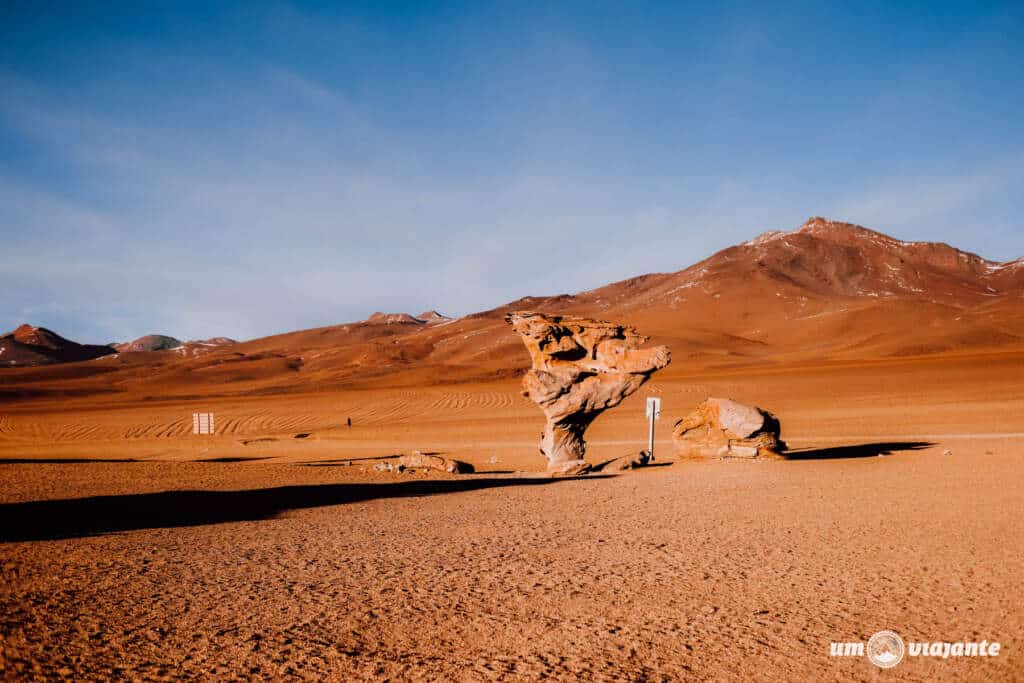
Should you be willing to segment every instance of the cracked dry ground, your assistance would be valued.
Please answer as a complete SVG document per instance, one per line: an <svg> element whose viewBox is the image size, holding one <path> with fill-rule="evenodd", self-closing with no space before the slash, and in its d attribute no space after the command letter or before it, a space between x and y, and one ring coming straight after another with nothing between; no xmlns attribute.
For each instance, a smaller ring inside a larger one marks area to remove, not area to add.
<svg viewBox="0 0 1024 683"><path fill-rule="evenodd" d="M7 679L355 679L530 680L547 676L565 680L787 679L1006 680L1022 677L1020 585L1024 561L1020 527L1023 460L1020 452L980 442L944 457L937 447L879 457L757 463L679 463L615 477L555 480L513 475L420 480L363 477L349 468L233 463L2 464L2 614L0 618L0 677ZM1001 639L1004 654L991 660L909 661L883 673L862 659L829 659L829 640L860 640L885 627L912 639Z"/></svg>

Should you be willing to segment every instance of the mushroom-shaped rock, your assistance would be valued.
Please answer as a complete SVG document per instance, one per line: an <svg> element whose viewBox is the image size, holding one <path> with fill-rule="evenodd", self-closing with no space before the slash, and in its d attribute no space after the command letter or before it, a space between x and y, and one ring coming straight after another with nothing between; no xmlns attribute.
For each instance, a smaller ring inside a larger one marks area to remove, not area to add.
<svg viewBox="0 0 1024 683"><path fill-rule="evenodd" d="M786 445L780 438L781 427L777 417L764 409L747 405L728 399L708 398L691 413L676 423L673 432L673 439L677 449L677 454L683 457L744 457L749 458L778 456L786 449Z"/></svg>
<svg viewBox="0 0 1024 683"><path fill-rule="evenodd" d="M586 470L584 431L600 413L615 406L638 389L652 374L670 363L670 353L667 347L638 348L648 339L629 327L608 322L576 317L551 315L528 312L513 312L505 318L521 337L531 357L532 367L523 378L524 393L541 407L547 418L539 449L548 461L548 470L554 473L579 473Z"/></svg>

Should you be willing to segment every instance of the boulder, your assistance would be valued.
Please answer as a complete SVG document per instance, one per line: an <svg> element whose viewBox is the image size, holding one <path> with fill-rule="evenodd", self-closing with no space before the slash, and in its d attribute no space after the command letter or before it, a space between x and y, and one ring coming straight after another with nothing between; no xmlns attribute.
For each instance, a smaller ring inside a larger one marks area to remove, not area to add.
<svg viewBox="0 0 1024 683"><path fill-rule="evenodd" d="M474 472L474 468L471 464L457 460L443 457L437 454L429 454L415 451L410 455L401 455L398 460L399 465L409 469L431 469L456 474L470 473Z"/></svg>
<svg viewBox="0 0 1024 683"><path fill-rule="evenodd" d="M599 469L603 472L620 472L639 468L647 465L650 461L650 453L644 449L636 453L619 457L602 464Z"/></svg>
<svg viewBox="0 0 1024 683"><path fill-rule="evenodd" d="M630 327L591 319L526 312L515 312L506 316L506 320L520 336L530 354L532 365L523 378L524 394L540 406L547 419L541 438L540 452L547 460L549 472L562 474L586 472L584 431L600 413L615 406L638 389L656 371L670 363L670 350L663 346L640 349L647 339Z"/></svg>
<svg viewBox="0 0 1024 683"><path fill-rule="evenodd" d="M691 413L676 423L673 432L673 438L679 457L734 457L743 458L776 457L786 450L786 445L780 438L781 427L778 418L771 413L759 407L746 405L729 399L708 398Z"/></svg>
<svg viewBox="0 0 1024 683"><path fill-rule="evenodd" d="M593 467L590 463L582 459L563 461L552 464L549 464L548 471L552 477L563 476L576 476L586 474L592 471Z"/></svg>

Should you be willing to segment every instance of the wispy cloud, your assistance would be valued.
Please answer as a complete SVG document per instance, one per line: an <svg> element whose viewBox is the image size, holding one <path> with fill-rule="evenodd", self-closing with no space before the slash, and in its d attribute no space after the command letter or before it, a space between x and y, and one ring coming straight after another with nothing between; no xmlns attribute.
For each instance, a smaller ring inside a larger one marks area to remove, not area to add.
<svg viewBox="0 0 1024 683"><path fill-rule="evenodd" d="M582 290L645 272L677 270L762 230L793 227L812 214L834 215L914 239L942 239L984 253L1024 246L1010 227L1022 175L1019 143L956 165L941 166L937 156L882 172L886 157L868 135L880 128L897 140L918 101L899 100L907 80L841 82L830 69L789 89L789 76L805 57L780 38L771 17L701 17L719 33L693 29L689 12L663 27L643 12L624 12L642 34L560 10L509 9L516 21L488 9L385 19L352 11L324 13L281 4L226 19L235 33L212 29L185 50L171 38L108 36L91 43L105 60L86 76L70 58L49 71L37 64L0 67L0 329L30 319L93 342L160 332L183 337L252 336L358 319L377 309L438 309L460 315L524 296ZM935 70L908 70L917 91L935 93ZM835 96L841 87L873 95L853 104ZM877 153L877 166L864 170L852 161Z"/></svg>
<svg viewBox="0 0 1024 683"><path fill-rule="evenodd" d="M839 201L827 212L832 216L895 232L909 239L938 241L945 240L962 247L976 250L991 258L1010 260L1020 250L1024 250L1024 240L1009 242L1000 239L998 246L992 239L998 228L985 222L999 221L998 212L990 209L998 200L1024 184L1024 156L978 168L964 168L940 174L919 174L899 176L879 181L858 196ZM997 247L1002 247L1002 253L994 253Z"/></svg>

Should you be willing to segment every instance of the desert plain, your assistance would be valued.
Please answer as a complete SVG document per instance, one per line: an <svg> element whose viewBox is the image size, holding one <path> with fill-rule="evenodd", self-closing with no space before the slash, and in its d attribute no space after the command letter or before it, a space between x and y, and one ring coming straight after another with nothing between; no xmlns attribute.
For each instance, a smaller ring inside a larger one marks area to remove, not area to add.
<svg viewBox="0 0 1024 683"><path fill-rule="evenodd" d="M826 294L785 277L757 300L759 281L747 282L742 299L712 262L678 274L617 285L617 293L671 286L694 298L656 308L620 303L606 292L528 301L533 308L595 311L632 324L673 349L673 362L587 430L587 459L596 463L646 447L645 397L662 397L653 466L623 473L550 478L536 449L543 417L519 386L527 354L502 328L499 312L411 327L401 319L382 321L389 329L346 326L258 340L197 356L167 351L109 356L86 362L5 369L0 376L0 678L26 679L568 680L1015 680L1024 678L1024 620L1020 592L1024 566L1024 349L1018 340L1021 300L1012 284L1008 297L985 305L925 303L894 290L881 300L836 291L848 271L829 265ZM725 396L772 410L780 419L789 457L769 460L677 460L671 438L672 424L707 396ZM863 641L884 628L916 641L999 641L1000 656L983 658L908 657L894 669L880 670L863 657L830 657L830 642ZM473 464L474 474L381 471L377 465L414 450L442 453ZM216 414L216 434L192 435L194 411ZM676 303L695 307L692 320L676 317ZM763 242L742 251L763 258Z"/></svg>

